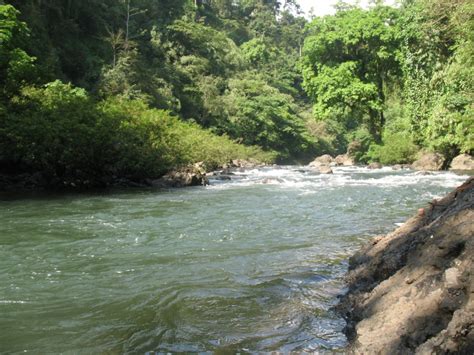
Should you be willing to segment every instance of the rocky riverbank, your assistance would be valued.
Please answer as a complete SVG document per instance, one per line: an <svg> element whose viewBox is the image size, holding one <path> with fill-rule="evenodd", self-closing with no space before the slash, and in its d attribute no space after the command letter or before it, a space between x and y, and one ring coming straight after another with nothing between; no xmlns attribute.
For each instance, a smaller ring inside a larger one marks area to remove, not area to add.
<svg viewBox="0 0 474 355"><path fill-rule="evenodd" d="M376 238L351 258L348 276L348 293L342 297L338 309L347 319L347 332L350 342L349 352L361 354L406 354L410 353L431 354L443 354L447 353L474 354L474 283L473 279L474 245L474 178L470 178L467 182L440 200L434 200L425 208L419 210L417 214L392 233Z"/></svg>

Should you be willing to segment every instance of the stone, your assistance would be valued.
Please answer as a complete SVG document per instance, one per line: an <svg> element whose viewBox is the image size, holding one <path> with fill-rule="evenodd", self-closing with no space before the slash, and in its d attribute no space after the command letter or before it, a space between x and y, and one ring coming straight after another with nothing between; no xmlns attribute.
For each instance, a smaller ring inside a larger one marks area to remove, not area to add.
<svg viewBox="0 0 474 355"><path fill-rule="evenodd" d="M344 155L338 155L335 159L336 164L340 166L351 166L355 165L354 159L352 158L348 155L346 154L342 154Z"/></svg>
<svg viewBox="0 0 474 355"><path fill-rule="evenodd" d="M330 166L326 165L322 165L318 167L318 169L319 173L324 174L333 174L333 171Z"/></svg>
<svg viewBox="0 0 474 355"><path fill-rule="evenodd" d="M459 288L460 284L459 279L461 275L461 274L458 268L454 267L447 269L444 274L446 287L451 288Z"/></svg>
<svg viewBox="0 0 474 355"><path fill-rule="evenodd" d="M474 158L468 154L463 154L456 156L452 161L450 166L450 170L474 170Z"/></svg>
<svg viewBox="0 0 474 355"><path fill-rule="evenodd" d="M209 181L204 171L204 174L201 169L194 166L183 168L183 169L171 171L159 179L152 181L152 186L155 187L167 188L174 187L203 186L208 185Z"/></svg>
<svg viewBox="0 0 474 355"><path fill-rule="evenodd" d="M369 169L380 169L384 166L380 163L376 162L374 162L370 163L367 167Z"/></svg>
<svg viewBox="0 0 474 355"><path fill-rule="evenodd" d="M334 158L328 154L325 154L314 159L309 165L310 166L317 167L323 165L328 165L334 162Z"/></svg>
<svg viewBox="0 0 474 355"><path fill-rule="evenodd" d="M436 171L441 170L445 161L445 159L441 154L437 153L424 153L419 159L414 162L412 166L414 170L432 171Z"/></svg>
<svg viewBox="0 0 474 355"><path fill-rule="evenodd" d="M234 161L233 159L229 165L229 167L248 169L250 169L255 168L258 164L254 161L249 161L241 159L235 159Z"/></svg>

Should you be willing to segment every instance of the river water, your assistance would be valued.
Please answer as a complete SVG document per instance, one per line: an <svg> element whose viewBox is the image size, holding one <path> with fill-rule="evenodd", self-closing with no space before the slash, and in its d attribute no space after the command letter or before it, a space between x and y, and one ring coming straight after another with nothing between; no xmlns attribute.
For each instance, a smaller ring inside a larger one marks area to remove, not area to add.
<svg viewBox="0 0 474 355"><path fill-rule="evenodd" d="M346 340L342 332L345 323L331 309L344 289L342 278L347 268L347 258L371 236L390 231L428 201L445 193L463 182L467 177L444 172L423 176L410 171L372 170L361 168L335 168L334 175L317 175L303 167L289 166L239 171L231 181L213 181L211 186L172 190L134 189L96 193L2 197L0 203L0 353L123 353L216 351L222 353L269 351L343 350Z"/></svg>

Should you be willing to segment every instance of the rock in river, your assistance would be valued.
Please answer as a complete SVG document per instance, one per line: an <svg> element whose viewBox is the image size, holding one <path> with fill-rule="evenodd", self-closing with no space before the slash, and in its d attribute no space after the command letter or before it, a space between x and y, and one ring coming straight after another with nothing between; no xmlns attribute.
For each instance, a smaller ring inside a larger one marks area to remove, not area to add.
<svg viewBox="0 0 474 355"><path fill-rule="evenodd" d="M199 167L195 166L191 166L183 169L172 171L167 174L161 178L153 181L151 186L157 187L161 187L165 188L172 187L203 186L210 184L205 174Z"/></svg>
<svg viewBox="0 0 474 355"><path fill-rule="evenodd" d="M323 155L318 157L309 164L309 166L316 167L323 165L329 165L334 162L335 162L333 157L328 154Z"/></svg>
<svg viewBox="0 0 474 355"><path fill-rule="evenodd" d="M417 170L430 171L434 171L441 170L445 161L445 159L441 154L437 153L425 153L417 160L412 164L413 169Z"/></svg>
<svg viewBox="0 0 474 355"><path fill-rule="evenodd" d="M465 170L469 171L470 170L474 170L474 158L468 154L462 154L460 155L459 155L453 159L450 166L450 170Z"/></svg>
<svg viewBox="0 0 474 355"><path fill-rule="evenodd" d="M347 154L342 154L344 155L339 155L335 158L335 162L339 165L347 166L351 166L355 165L354 159L352 158Z"/></svg>

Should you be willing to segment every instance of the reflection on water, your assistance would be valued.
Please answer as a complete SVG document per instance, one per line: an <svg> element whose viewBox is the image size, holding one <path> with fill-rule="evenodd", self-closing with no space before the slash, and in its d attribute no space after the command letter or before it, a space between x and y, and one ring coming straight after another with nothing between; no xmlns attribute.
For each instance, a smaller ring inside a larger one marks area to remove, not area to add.
<svg viewBox="0 0 474 355"><path fill-rule="evenodd" d="M346 269L346 258L370 236L391 230L420 206L463 182L467 177L444 172L423 176L410 171L394 172L388 169L336 168L334 175L319 175L300 167L274 167L237 172L231 181L212 181L212 186L167 191L147 190L126 190L99 194L28 197L0 200L0 352L68 353L126 352L267 351L307 351L344 348L346 339L341 333L345 323L330 310L343 286L341 279Z"/></svg>

